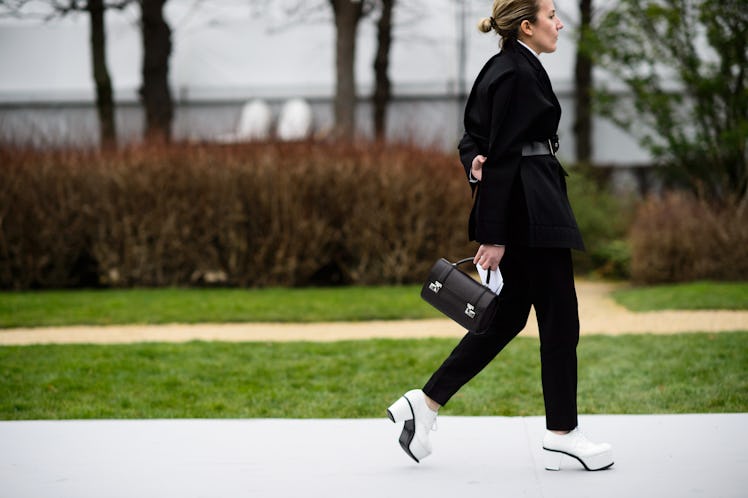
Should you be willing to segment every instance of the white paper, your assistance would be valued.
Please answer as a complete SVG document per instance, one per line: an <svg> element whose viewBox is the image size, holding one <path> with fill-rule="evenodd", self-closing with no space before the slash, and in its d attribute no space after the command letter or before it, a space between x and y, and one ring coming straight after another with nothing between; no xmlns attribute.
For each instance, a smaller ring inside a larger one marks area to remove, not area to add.
<svg viewBox="0 0 748 498"><path fill-rule="evenodd" d="M487 278L489 271L483 269L480 265L476 265L476 267L482 283L488 286L488 288L496 294L499 295L503 286L503 278L499 269L494 270L490 270L490 278L488 283L486 283Z"/></svg>

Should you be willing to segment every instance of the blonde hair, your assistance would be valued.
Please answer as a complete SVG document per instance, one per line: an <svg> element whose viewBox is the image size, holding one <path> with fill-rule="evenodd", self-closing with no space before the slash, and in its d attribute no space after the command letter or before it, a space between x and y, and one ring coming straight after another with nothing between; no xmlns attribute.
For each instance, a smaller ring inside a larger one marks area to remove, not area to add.
<svg viewBox="0 0 748 498"><path fill-rule="evenodd" d="M497 32L501 37L501 46L504 47L508 43L512 43L518 39L520 26L523 21L527 20L534 24L539 8L539 0L494 0L491 17L487 17L480 20L478 24L478 29L482 32L487 33L493 30Z"/></svg>

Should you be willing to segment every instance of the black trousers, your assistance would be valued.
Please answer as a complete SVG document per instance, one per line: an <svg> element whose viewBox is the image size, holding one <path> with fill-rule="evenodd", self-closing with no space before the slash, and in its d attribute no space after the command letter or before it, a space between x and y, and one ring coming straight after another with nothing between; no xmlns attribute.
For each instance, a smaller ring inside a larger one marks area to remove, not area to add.
<svg viewBox="0 0 748 498"><path fill-rule="evenodd" d="M570 249L534 248L508 246L500 264L500 268L504 281L497 313L489 330L483 335L467 334L433 375L423 388L424 393L441 405L445 405L458 390L478 373L525 327L531 306L535 306L540 338L541 372L547 430L571 430L577 426L577 363L576 348L579 338L578 308Z"/></svg>

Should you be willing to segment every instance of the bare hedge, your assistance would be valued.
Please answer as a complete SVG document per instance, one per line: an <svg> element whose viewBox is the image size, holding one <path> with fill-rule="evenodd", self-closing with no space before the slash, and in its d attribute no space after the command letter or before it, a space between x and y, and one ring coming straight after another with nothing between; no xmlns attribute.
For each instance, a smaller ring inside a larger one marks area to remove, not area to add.
<svg viewBox="0 0 748 498"><path fill-rule="evenodd" d="M640 283L680 282L704 279L737 281L748 280L748 214L744 203L730 202L717 205L685 193L672 192L660 197L652 197L641 203L630 232L631 255L631 276L633 281Z"/></svg>
<svg viewBox="0 0 748 498"><path fill-rule="evenodd" d="M388 284L420 281L437 256L458 257L472 254L475 247L467 242L466 225L471 196L455 154L448 155L405 146L264 143L235 145L179 145L157 148L140 147L113 152L1 150L2 182L0 186L0 287L7 289L54 288L77 286L177 286L211 284L238 286L295 286L327 284Z"/></svg>
<svg viewBox="0 0 748 498"><path fill-rule="evenodd" d="M471 197L456 156L407 146L364 144L346 146L321 143L264 143L228 145L175 145L168 147L141 147L105 152L73 150L43 152L0 147L0 289L20 289L107 286L115 287L217 285L250 287L345 284L368 285L420 282L435 259L442 256L455 259L472 255L476 246L467 241L466 224ZM748 280L748 213L736 203L716 207L687 194L669 194L642 201L629 234L632 280L642 283L673 282L699 279ZM610 246L610 220L626 214L609 205L575 173L570 194L589 248ZM588 216L604 208L606 217Z"/></svg>

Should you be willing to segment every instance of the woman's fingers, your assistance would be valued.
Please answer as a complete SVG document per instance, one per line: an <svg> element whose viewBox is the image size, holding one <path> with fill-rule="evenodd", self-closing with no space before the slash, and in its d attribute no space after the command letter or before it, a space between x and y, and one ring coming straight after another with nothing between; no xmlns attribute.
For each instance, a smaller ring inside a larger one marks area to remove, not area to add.
<svg viewBox="0 0 748 498"><path fill-rule="evenodd" d="M505 251L505 247L493 245L481 244L478 249L474 258L473 263L480 266L486 270L495 270L497 269Z"/></svg>

